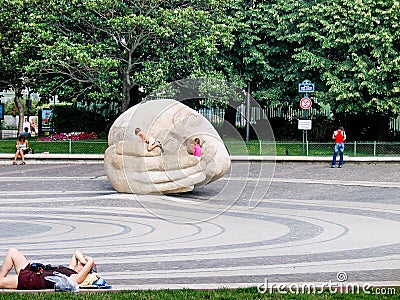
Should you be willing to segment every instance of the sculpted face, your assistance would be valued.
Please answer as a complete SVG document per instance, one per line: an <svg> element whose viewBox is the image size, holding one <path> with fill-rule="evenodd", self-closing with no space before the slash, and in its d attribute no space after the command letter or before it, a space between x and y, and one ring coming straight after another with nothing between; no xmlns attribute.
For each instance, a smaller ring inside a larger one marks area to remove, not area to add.
<svg viewBox="0 0 400 300"><path fill-rule="evenodd" d="M224 175L230 169L230 157L220 137L212 125L200 114L178 101L166 99L143 102L131 108L120 116L114 123L110 130L108 140L109 146L105 153L105 168L107 177L116 190L123 193L146 194L162 194L186 192L193 190L195 186L203 185L216 180ZM161 143L164 153L159 146L150 151L147 144L135 134L135 128L140 128L143 132ZM202 154L199 158L192 155L194 138L199 138L202 145Z"/></svg>

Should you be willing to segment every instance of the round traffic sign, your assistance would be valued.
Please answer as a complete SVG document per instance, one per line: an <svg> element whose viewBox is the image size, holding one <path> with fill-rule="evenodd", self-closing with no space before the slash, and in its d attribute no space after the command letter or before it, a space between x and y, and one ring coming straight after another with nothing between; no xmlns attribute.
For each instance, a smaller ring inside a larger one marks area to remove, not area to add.
<svg viewBox="0 0 400 300"><path fill-rule="evenodd" d="M301 99L300 102L300 107L303 109L310 109L312 105L312 103L311 99L310 99L306 97L305 97Z"/></svg>

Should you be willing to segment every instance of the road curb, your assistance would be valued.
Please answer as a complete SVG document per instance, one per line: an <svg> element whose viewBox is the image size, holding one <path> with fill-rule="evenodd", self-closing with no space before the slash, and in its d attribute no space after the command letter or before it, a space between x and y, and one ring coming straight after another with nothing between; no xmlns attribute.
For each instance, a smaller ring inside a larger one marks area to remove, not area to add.
<svg viewBox="0 0 400 300"><path fill-rule="evenodd" d="M52 164L56 163L59 164L100 164L104 163L104 154L63 154L41 153L36 154L26 154L26 162L30 164ZM321 156L231 156L231 162L272 162L283 163L287 162L294 163L298 162L305 163L330 163L333 157ZM400 163L400 157L386 157L382 156L376 157L359 157L345 156L344 159L345 163ZM15 154L0 153L0 165L7 165L11 164ZM20 163L20 157L18 161Z"/></svg>
<svg viewBox="0 0 400 300"><path fill-rule="evenodd" d="M25 155L25 159L27 163L32 164L52 164L56 163L57 164L100 164L104 163L104 154L60 154L40 153L37 154L29 154ZM14 158L14 154L0 154L0 165L6 165L11 164ZM18 163L20 163L22 159L18 158Z"/></svg>
<svg viewBox="0 0 400 300"><path fill-rule="evenodd" d="M231 156L231 161L251 161L258 162L262 161L289 162L296 162L325 163L329 163L333 160L331 156L270 156ZM344 162L347 163L400 163L400 157L358 157L344 156Z"/></svg>

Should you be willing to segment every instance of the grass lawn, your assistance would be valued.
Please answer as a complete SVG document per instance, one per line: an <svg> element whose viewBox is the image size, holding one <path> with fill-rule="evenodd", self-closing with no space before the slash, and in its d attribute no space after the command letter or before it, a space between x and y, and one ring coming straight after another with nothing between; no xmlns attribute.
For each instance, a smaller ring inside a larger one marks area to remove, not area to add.
<svg viewBox="0 0 400 300"><path fill-rule="evenodd" d="M283 142L265 142L251 141L247 143L242 143L234 141L225 141L225 144L231 156L232 155L252 155L283 156L287 155L292 156L299 156L306 155L307 153L306 145L304 145L300 142L287 143ZM309 144L308 154L311 156L331 156L333 152L333 144L324 144Z"/></svg>
<svg viewBox="0 0 400 300"><path fill-rule="evenodd" d="M307 150L306 145L301 142L269 142L265 141L261 142L257 141L244 142L239 140L225 140L224 143L230 155L252 155L283 156L287 155L292 156L303 156L307 155ZM31 137L29 144L35 151L35 153L41 153L45 152L66 154L70 153L75 154L103 154L108 147L107 140L103 139L97 139L77 141L37 141ZM378 156L392 155L396 156L400 155L400 143L383 143L375 145L372 143L357 143L357 148L351 143L347 143L345 150L345 155L354 156L373 156L374 154ZM334 143L308 143L308 156L332 156L333 152ZM0 153L15 153L15 139L8 139L6 140L0 140Z"/></svg>
<svg viewBox="0 0 400 300"><path fill-rule="evenodd" d="M45 152L54 153L65 154L69 153L76 154L103 154L108 147L107 140L102 140L74 141L37 141L34 139L29 139L29 146L34 149L35 153L41 153ZM0 140L0 153L14 153L15 151L16 140L15 139L11 140Z"/></svg>
<svg viewBox="0 0 400 300"><path fill-rule="evenodd" d="M275 292L271 293L269 292L262 294L258 292L256 288L243 288L241 289L226 289L204 290L192 290L188 289L174 290L159 290L151 291L147 290L141 291L121 291L117 292L103 291L92 293L56 293L52 292L38 293L0 293L0 300L26 299L30 299L34 300L39 299L43 300L52 299L83 299L87 300L118 299L150 299L155 300L160 299L186 299L184 300L196 299L280 299L284 300L289 299L308 299L312 300L327 299L399 299L400 289L392 290L382 289L379 294L366 294L362 293L358 294L344 293L330 293L327 291L321 294L293 294L289 292L286 294Z"/></svg>

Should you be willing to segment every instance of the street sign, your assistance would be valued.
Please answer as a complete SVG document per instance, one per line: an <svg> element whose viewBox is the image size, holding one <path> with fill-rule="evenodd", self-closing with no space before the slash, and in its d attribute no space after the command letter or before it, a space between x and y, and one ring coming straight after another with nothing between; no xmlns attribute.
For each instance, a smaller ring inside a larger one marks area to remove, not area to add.
<svg viewBox="0 0 400 300"><path fill-rule="evenodd" d="M303 130L311 130L312 126L312 120L300 120L299 118L298 123L298 129Z"/></svg>
<svg viewBox="0 0 400 300"><path fill-rule="evenodd" d="M303 109L310 109L312 105L312 103L311 99L310 99L306 97L305 97L301 99L300 102L300 107Z"/></svg>
<svg viewBox="0 0 400 300"><path fill-rule="evenodd" d="M299 85L299 92L302 93L313 93L314 91L314 85L309 80L305 80L300 84Z"/></svg>
<svg viewBox="0 0 400 300"><path fill-rule="evenodd" d="M299 92L304 93L310 93L314 92L314 85L312 84L299 84Z"/></svg>

